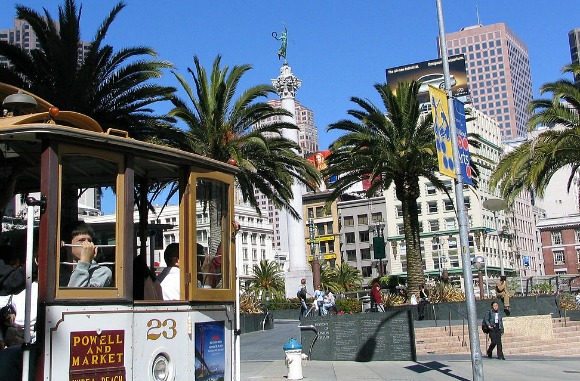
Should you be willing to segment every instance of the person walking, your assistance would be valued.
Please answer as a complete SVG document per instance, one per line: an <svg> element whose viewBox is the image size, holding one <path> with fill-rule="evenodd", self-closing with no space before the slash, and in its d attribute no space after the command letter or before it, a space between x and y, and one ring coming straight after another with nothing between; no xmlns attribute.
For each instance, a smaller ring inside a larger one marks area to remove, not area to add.
<svg viewBox="0 0 580 381"><path fill-rule="evenodd" d="M380 284L378 282L374 282L374 283L371 290L371 308L376 309L376 311L380 312L384 312L384 308L381 294L380 290L381 290Z"/></svg>
<svg viewBox="0 0 580 381"><path fill-rule="evenodd" d="M497 359L505 360L502 348L502 336L504 332L504 329L502 317L502 313L499 309L499 305L497 301L491 302L491 309L487 311L484 319L483 323L488 326L489 330L489 336L491 341L490 345L487 350L487 354L488 358L492 358L493 349L497 347Z"/></svg>
<svg viewBox="0 0 580 381"><path fill-rule="evenodd" d="M504 309L506 316L510 316L510 298L509 291L507 285L507 279L505 275L501 275L499 281L496 286L496 295L501 299L504 306Z"/></svg>
<svg viewBox="0 0 580 381"><path fill-rule="evenodd" d="M299 287L298 286L297 296L300 302L300 306L299 319L300 321L304 315L305 316L308 310L308 308L306 302L307 295L308 295L306 287L306 279L302 277Z"/></svg>

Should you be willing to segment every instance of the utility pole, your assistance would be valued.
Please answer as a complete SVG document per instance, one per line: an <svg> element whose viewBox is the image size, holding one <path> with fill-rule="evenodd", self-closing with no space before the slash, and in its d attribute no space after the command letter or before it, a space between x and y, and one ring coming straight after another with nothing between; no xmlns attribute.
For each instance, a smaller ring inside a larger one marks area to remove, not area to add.
<svg viewBox="0 0 580 381"><path fill-rule="evenodd" d="M463 176L461 172L457 133L455 119L455 108L453 96L451 89L448 56L441 0L436 0L441 54L445 83L445 90L447 94L451 140L453 149L453 161L455 164L455 173L456 177L455 186L456 203L460 236L460 242L466 302L468 317L468 327L472 367L473 381L484 381L482 356L479 338L479 325L477 321L473 281L473 277L468 239L468 232L469 228L463 190Z"/></svg>
<svg viewBox="0 0 580 381"><path fill-rule="evenodd" d="M312 260L313 280L313 286L316 291L317 288L320 283L320 265L318 257L316 250L315 235L315 228L313 212L311 209L309 212L309 223L308 223L310 239L310 252L313 258Z"/></svg>

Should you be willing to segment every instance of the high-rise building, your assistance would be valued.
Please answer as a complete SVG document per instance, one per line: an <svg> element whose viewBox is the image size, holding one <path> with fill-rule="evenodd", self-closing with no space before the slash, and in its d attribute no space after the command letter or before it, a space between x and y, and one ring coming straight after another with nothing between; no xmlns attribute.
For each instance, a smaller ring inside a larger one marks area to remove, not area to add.
<svg viewBox="0 0 580 381"><path fill-rule="evenodd" d="M7 29L0 29L0 41L4 41L22 48L27 52L29 52L40 47L38 39L31 26L26 21L15 18L14 21L14 27ZM91 44L80 41L78 48L78 57L79 61L83 60L87 51ZM8 63L7 59L0 55L0 65Z"/></svg>
<svg viewBox="0 0 580 381"><path fill-rule="evenodd" d="M472 100L474 107L497 121L500 127L502 141L510 140L520 137L525 137L527 133L526 123L530 114L525 109L533 97L533 93L528 50L526 44L512 31L503 23L498 24L470 26L446 35L447 49L449 55L460 54L465 55L468 82Z"/></svg>
<svg viewBox="0 0 580 381"><path fill-rule="evenodd" d="M572 30L568 33L569 39L571 59L572 64L580 64L580 28L576 28ZM575 82L578 83L580 82L580 76L575 76Z"/></svg>
<svg viewBox="0 0 580 381"><path fill-rule="evenodd" d="M307 156L312 153L318 151L318 129L314 123L314 112L310 109L302 105L299 101L295 101L295 117L296 123L299 128L298 138L298 143L301 148L303 156ZM278 211L270 200L262 193L256 190L256 198L264 214L266 214L269 221L274 227L274 238L273 242L275 249L280 247L279 232L279 215ZM266 119L254 127L256 128L271 123L276 122L281 120L281 116L277 116ZM266 102L270 105L277 108L281 107L281 99L273 99ZM273 118L277 118L275 121Z"/></svg>

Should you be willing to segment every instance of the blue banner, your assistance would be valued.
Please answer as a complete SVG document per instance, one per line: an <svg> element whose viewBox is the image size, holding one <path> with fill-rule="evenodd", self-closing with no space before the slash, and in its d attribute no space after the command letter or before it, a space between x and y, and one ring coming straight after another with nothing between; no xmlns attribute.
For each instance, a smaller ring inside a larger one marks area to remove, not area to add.
<svg viewBox="0 0 580 381"><path fill-rule="evenodd" d="M455 99L453 102L454 106L454 113L457 136L457 143L459 150L459 155L460 167L463 180L463 183L473 185L473 172L471 166L470 167L471 162L469 150L469 144L467 132L464 103Z"/></svg>

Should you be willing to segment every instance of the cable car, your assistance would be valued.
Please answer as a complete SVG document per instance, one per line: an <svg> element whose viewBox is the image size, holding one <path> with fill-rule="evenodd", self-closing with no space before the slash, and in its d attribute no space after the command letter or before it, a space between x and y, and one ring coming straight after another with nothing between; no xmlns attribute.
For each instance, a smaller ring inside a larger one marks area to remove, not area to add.
<svg viewBox="0 0 580 381"><path fill-rule="evenodd" d="M172 148L133 139L124 132L111 129L104 131L96 121L79 113L58 110L46 101L7 85L0 84L0 99L4 99L4 113L0 120L0 188L27 199L28 228L26 249L27 291L37 281L38 299L26 298L37 305L36 340L23 345L23 379L38 380L102 381L125 380L234 380L236 310L235 246L235 226L233 219L234 166ZM147 295L148 280L139 257L146 254L147 233L151 224L147 212L153 196L161 193L174 193L179 206L179 264L180 298L169 301ZM98 211L105 199L115 217L106 230L95 235L96 256L86 263L70 254L83 245L71 243L68 227L88 220L86 204L91 204ZM200 253L196 232L199 224L209 224L210 234ZM107 282L96 281L98 272L106 274ZM85 283L73 282L72 277L86 277ZM33 259L37 262L37 280L33 274Z"/></svg>

